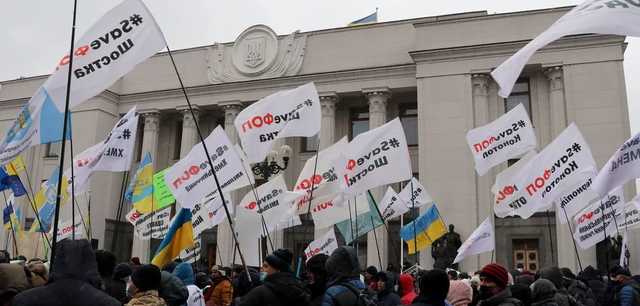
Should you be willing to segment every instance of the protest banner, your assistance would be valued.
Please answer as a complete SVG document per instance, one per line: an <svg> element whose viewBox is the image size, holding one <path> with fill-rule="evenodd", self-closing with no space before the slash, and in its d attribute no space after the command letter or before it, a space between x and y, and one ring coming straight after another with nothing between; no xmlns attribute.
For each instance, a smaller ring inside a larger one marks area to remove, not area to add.
<svg viewBox="0 0 640 306"><path fill-rule="evenodd" d="M171 207L166 207L166 208L146 214L142 214L133 208L126 216L126 220L134 226L134 234L141 240L148 240L152 238L157 239L163 239L167 232L171 223L170 220Z"/></svg>
<svg viewBox="0 0 640 306"><path fill-rule="evenodd" d="M264 98L242 110L233 121L243 147L250 163L260 162L264 159L275 141L281 138L297 136L308 137L316 135L320 130L321 112L318 94L313 83L308 83L294 89L277 92Z"/></svg>
<svg viewBox="0 0 640 306"><path fill-rule="evenodd" d="M328 232L320 238L312 241L304 251L306 260L307 261L312 257L318 254L323 254L330 255L334 250L338 248L338 244L335 233L334 229L330 228Z"/></svg>
<svg viewBox="0 0 640 306"><path fill-rule="evenodd" d="M60 241L71 237L75 230L75 238L78 239L86 238L87 231L81 218L78 214L75 218L76 221L73 227L71 220L62 221L58 228L57 235L57 240ZM53 227L49 232L49 236L53 236Z"/></svg>
<svg viewBox="0 0 640 306"><path fill-rule="evenodd" d="M223 207L221 203L220 203L217 209L212 208L216 206L216 204L212 204L210 208L211 222L213 227L214 226L218 225L221 223L226 219L226 214ZM232 217L234 216L234 206L236 205L232 205L230 201L227 201L227 206L229 210L229 212ZM225 195L225 199L230 199L230 196Z"/></svg>
<svg viewBox="0 0 640 306"><path fill-rule="evenodd" d="M602 168L594 180L593 185L593 189L601 195L605 195L611 190L624 184L629 181L640 177L640 132L629 139L619 148Z"/></svg>
<svg viewBox="0 0 640 306"><path fill-rule="evenodd" d="M475 229L469 237L460 247L457 251L457 255L453 262L453 264L461 262L466 257L479 254L490 251L495 250L495 235L493 226L489 217L487 218Z"/></svg>
<svg viewBox="0 0 640 306"><path fill-rule="evenodd" d="M536 155L536 151L531 151L518 160L518 161L497 175L494 185L491 187L491 191L494 195L494 212L497 217L502 218L519 215L522 219L527 219L535 212L526 208L528 208L527 198L524 195L523 190L519 190L515 183L515 178L520 171L525 167L532 158Z"/></svg>
<svg viewBox="0 0 640 306"><path fill-rule="evenodd" d="M518 51L490 73L500 87L499 95L505 98L509 96L513 87L525 65L534 53L548 44L564 36L579 34L611 34L625 36L640 36L640 25L637 21L640 17L640 2L631 0L619 1L597 0L587 0L574 8L554 23L546 30Z"/></svg>
<svg viewBox="0 0 640 306"><path fill-rule="evenodd" d="M640 224L640 209L635 201L630 201L632 202L627 203L624 207L617 210L616 222L618 226L618 231L626 231L626 230L638 228Z"/></svg>
<svg viewBox="0 0 640 306"><path fill-rule="evenodd" d="M314 207L319 204L319 200L328 196L334 195L341 190L334 162L338 159L348 144L347 137L344 137L329 147L321 151L315 156L308 159L305 164L299 176L294 189L296 191L304 191L306 195L296 201L297 205L297 214L304 214L308 212L309 208L309 199L311 195L312 185L313 187L313 200L310 206Z"/></svg>
<svg viewBox="0 0 640 306"><path fill-rule="evenodd" d="M586 208L573 217L573 221L574 235L574 239L582 249L587 249L593 246L607 237L615 233L616 229L614 219L616 215L615 209L612 209L612 206L619 205L619 201L616 201L614 197L612 197L602 201L597 201L591 204Z"/></svg>
<svg viewBox="0 0 640 306"><path fill-rule="evenodd" d="M408 206L406 207L413 208L411 206L420 207L434 202L432 198L424 186L414 177L412 177L410 182L405 185L405 186L398 195L403 202Z"/></svg>
<svg viewBox="0 0 640 306"><path fill-rule="evenodd" d="M179 258L184 262L186 262L192 264L196 263L201 257L201 240L199 236L196 238L194 238L194 242L193 246L185 249L180 252Z"/></svg>
<svg viewBox="0 0 640 306"><path fill-rule="evenodd" d="M168 168L153 174L153 194L154 206L158 205L157 206L161 208L168 206L176 202L175 198L166 183L164 178L166 171L170 168Z"/></svg>
<svg viewBox="0 0 640 306"><path fill-rule="evenodd" d="M493 167L511 159L519 157L536 148L537 144L535 133L527 112L522 103L518 105L494 121L486 125L470 130L466 136L468 144L474 158L476 172L481 176Z"/></svg>
<svg viewBox="0 0 640 306"><path fill-rule="evenodd" d="M234 226L236 233L237 241L240 249L243 254L248 254L245 258L246 264L250 266L259 266L262 264L259 259L260 249L260 240L263 235L263 228L261 219L259 214L252 210L245 208L241 205L238 205L235 218ZM237 255L233 263L241 264L241 258Z"/></svg>
<svg viewBox="0 0 640 306"><path fill-rule="evenodd" d="M514 180L518 190L522 190L526 201L526 210L533 213L549 209L553 204L567 189L585 181L589 177L595 175L596 165L588 145L576 125L572 123L543 150L530 160L516 176Z"/></svg>
<svg viewBox="0 0 640 306"><path fill-rule="evenodd" d="M115 82L141 62L155 54L166 46L163 35L150 12L141 0L127 0L110 10L86 31L75 43L69 100L70 107L75 107L107 89ZM19 155L31 146L61 141L63 126L70 56L66 54L60 59L55 70L22 109L13 125L9 128L0 146L0 164L5 164Z"/></svg>
<svg viewBox="0 0 640 306"><path fill-rule="evenodd" d="M198 142L185 157L166 170L164 177L168 187L179 204L185 208L190 208L202 199L216 195L218 190L212 188L215 184L211 169L202 145ZM245 173L241 160L222 127L218 125L204 141L211 154L211 160L218 179L223 192L229 192L253 183L253 176L249 176Z"/></svg>
<svg viewBox="0 0 640 306"><path fill-rule="evenodd" d="M382 216L382 220L386 221L390 220L396 217L400 216L409 211L409 206L403 201L400 198L393 188L389 186L386 192L381 201L379 201L379 206Z"/></svg>
<svg viewBox="0 0 640 306"><path fill-rule="evenodd" d="M320 198L318 203L311 209L311 214L314 221L314 227L320 229L330 227L337 223L341 222L350 218L350 216L355 216L369 212L369 207L366 195L364 194L357 195L359 196L347 198L331 196Z"/></svg>
<svg viewBox="0 0 640 306"><path fill-rule="evenodd" d="M555 200L556 212L561 224L567 224L567 220L569 220L580 211L582 210L590 203L594 200L599 198L599 196L591 187L593 183L593 176L589 176L582 182L577 184L563 192L558 199Z"/></svg>
<svg viewBox="0 0 640 306"><path fill-rule="evenodd" d="M400 119L396 118L379 127L358 135L350 142L340 158L335 162L339 177L343 178L342 188L343 193L353 195L365 192L371 188L407 180L412 178L411 163L404 131Z"/></svg>
<svg viewBox="0 0 640 306"><path fill-rule="evenodd" d="M214 227L213 220L213 215L210 210L210 205L206 202L201 203L197 203L191 208L192 216L192 220L193 232L194 238L199 238L202 233L206 230Z"/></svg>

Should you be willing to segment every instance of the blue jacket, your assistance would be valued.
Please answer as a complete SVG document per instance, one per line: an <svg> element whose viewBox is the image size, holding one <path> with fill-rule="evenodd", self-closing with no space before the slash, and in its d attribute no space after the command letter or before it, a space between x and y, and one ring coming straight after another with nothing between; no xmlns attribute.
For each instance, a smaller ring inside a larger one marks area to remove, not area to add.
<svg viewBox="0 0 640 306"><path fill-rule="evenodd" d="M334 302L334 298L342 294L346 294L348 290L350 293L350 289L338 283L333 283L335 284L330 285L326 291L323 297L322 301L321 306L335 306ZM352 279L344 280L360 290L365 289L365 284L358 278L350 278ZM354 299L352 300L357 301L357 297L353 294ZM342 306L348 306L347 304Z"/></svg>
<svg viewBox="0 0 640 306"><path fill-rule="evenodd" d="M629 281L623 285L618 293L618 297L619 305L615 305L618 306L631 306L636 305L635 301L640 299L635 296L635 295L640 294L640 292L636 292L636 290L633 285L638 286L636 282L634 281Z"/></svg>

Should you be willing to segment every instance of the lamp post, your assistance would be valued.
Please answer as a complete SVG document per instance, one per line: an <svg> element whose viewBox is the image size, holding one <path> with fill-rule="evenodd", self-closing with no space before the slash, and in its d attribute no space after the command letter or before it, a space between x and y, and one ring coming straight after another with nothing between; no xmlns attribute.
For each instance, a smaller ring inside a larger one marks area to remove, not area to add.
<svg viewBox="0 0 640 306"><path fill-rule="evenodd" d="M289 160L292 149L287 145L282 145L278 151L271 151L267 156L264 161L257 163L252 167L252 172L257 176L261 176L267 182L271 176L275 175L284 170L288 167Z"/></svg>

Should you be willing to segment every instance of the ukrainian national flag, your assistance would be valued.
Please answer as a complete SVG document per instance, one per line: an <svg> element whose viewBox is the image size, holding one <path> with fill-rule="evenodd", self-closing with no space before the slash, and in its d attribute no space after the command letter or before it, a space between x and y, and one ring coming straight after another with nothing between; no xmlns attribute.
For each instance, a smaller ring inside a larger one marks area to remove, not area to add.
<svg viewBox="0 0 640 306"><path fill-rule="evenodd" d="M138 212L145 214L158 210L158 207L154 207L153 190L153 165L151 155L148 151L142 160L139 164L131 184L130 185L127 190L127 196Z"/></svg>
<svg viewBox="0 0 640 306"><path fill-rule="evenodd" d="M190 209L182 208L175 217L165 237L162 241L156 252L156 253L151 262L153 264L160 268L164 267L168 263L180 254L181 251L194 245L192 218L192 214Z"/></svg>
<svg viewBox="0 0 640 306"><path fill-rule="evenodd" d="M31 227L29 232L48 232L51 226L55 209L57 191L59 168L56 167L52 172L48 180L44 183L42 185L40 189L36 194L34 199L35 205L38 210L38 217ZM60 204L63 205L69 199L69 195L67 191L69 183L68 179L63 175L61 194L61 200ZM42 223L42 227L39 225L38 218Z"/></svg>
<svg viewBox="0 0 640 306"><path fill-rule="evenodd" d="M378 10L376 9L377 10L373 13L367 16L360 19L354 21L348 24L348 26L362 25L364 24L377 23L378 21Z"/></svg>
<svg viewBox="0 0 640 306"><path fill-rule="evenodd" d="M412 254L416 253L416 246L418 251L424 249L447 232L446 226L439 213L435 204L434 204L422 215L412 222L406 225L401 229L400 234L401 238L408 244L408 254Z"/></svg>
<svg viewBox="0 0 640 306"><path fill-rule="evenodd" d="M26 190L20 179L19 174L20 171L24 171L25 167L21 157L19 155L17 158L10 162L4 167L0 169L0 183L2 186L0 189L4 190L10 188L13 192L16 197L22 196L26 194Z"/></svg>

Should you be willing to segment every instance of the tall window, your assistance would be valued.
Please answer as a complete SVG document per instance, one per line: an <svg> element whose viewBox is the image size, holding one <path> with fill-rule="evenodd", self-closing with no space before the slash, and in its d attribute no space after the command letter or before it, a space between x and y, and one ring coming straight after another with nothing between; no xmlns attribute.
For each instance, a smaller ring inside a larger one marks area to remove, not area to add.
<svg viewBox="0 0 640 306"><path fill-rule="evenodd" d="M368 108L357 108L355 109L351 109L350 116L350 139L354 138L358 135L369 130L369 115Z"/></svg>
<svg viewBox="0 0 640 306"><path fill-rule="evenodd" d="M413 104L401 104L400 109L399 115L405 133L407 142L409 146L418 146L418 128L417 105Z"/></svg>
<svg viewBox="0 0 640 306"><path fill-rule="evenodd" d="M182 135L183 121L181 120L177 120L176 122L175 129L173 154L173 158L174 160L178 160L180 159Z"/></svg>
<svg viewBox="0 0 640 306"><path fill-rule="evenodd" d="M59 156L61 152L61 142L54 142L46 145L46 148L45 157L59 157Z"/></svg>
<svg viewBox="0 0 640 306"><path fill-rule="evenodd" d="M315 136L302 138L302 152L314 152L318 149L319 138L317 133Z"/></svg>
<svg viewBox="0 0 640 306"><path fill-rule="evenodd" d="M511 94L508 98L504 99L505 107L505 112L509 111L521 103L525 108L530 116L531 116L530 88L528 79L519 79L514 86Z"/></svg>

